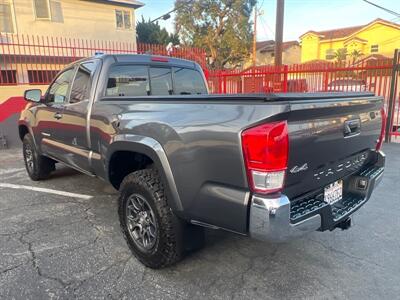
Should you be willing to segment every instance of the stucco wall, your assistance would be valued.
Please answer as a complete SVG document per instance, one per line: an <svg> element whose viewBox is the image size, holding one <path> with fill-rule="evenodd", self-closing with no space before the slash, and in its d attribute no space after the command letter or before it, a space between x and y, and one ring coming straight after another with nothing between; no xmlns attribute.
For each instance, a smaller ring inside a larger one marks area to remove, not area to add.
<svg viewBox="0 0 400 300"><path fill-rule="evenodd" d="M301 41L301 62L304 62L312 60L319 58L319 37L318 37L314 35L306 35Z"/></svg>
<svg viewBox="0 0 400 300"><path fill-rule="evenodd" d="M52 36L71 38L104 40L108 41L135 42L136 38L135 26L130 30L121 30L116 28L115 9L131 11L132 15L131 20L132 25L136 24L135 17L135 11L131 8L92 2L91 1L65 0L60 1L62 9L63 18L63 22L56 22L36 19L32 0L14 0L13 5L15 18L14 23L15 33L22 34Z"/></svg>
<svg viewBox="0 0 400 300"><path fill-rule="evenodd" d="M371 54L370 50L372 45L379 44L379 51L376 53L391 57L394 53L394 49L400 48L400 30L389 26L378 24L376 24L357 34L357 37L367 40L368 42L365 47L366 49L366 54Z"/></svg>
<svg viewBox="0 0 400 300"><path fill-rule="evenodd" d="M300 63L301 55L301 51L300 46L292 46L285 50L282 54L282 63L286 65L295 64L296 64ZM270 65L274 64L274 59L275 61L274 55L270 55L274 52L265 52L257 51L256 61L256 65Z"/></svg>
<svg viewBox="0 0 400 300"><path fill-rule="evenodd" d="M380 22L378 22L366 27L358 33L351 35L353 37L368 41L365 43L355 42L357 43L344 44L349 37L331 40L321 40L314 34L307 34L302 37L301 42L302 46L301 55L301 62L304 62L316 59L325 59L327 50L330 49L336 50L347 46L349 55L354 50L359 50L366 56L372 54L380 54L388 57L392 57L395 49L400 47L400 29ZM378 45L379 48L378 52L371 52L371 45Z"/></svg>

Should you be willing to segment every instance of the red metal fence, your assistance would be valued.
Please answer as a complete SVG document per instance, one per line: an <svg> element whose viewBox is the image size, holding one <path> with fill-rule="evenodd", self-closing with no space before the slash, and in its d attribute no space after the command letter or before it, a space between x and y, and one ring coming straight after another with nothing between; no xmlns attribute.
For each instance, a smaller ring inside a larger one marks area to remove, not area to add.
<svg viewBox="0 0 400 300"><path fill-rule="evenodd" d="M0 85L35 84L47 84L52 80L59 70L68 64L81 58L93 56L97 53L118 54L118 53L139 54L147 53L157 55L165 55L197 61L201 66L205 67L206 58L205 53L202 49L186 47L175 48L168 52L165 45L141 44L140 42L135 49L135 43L113 41L87 40L70 38L24 35L0 34Z"/></svg>
<svg viewBox="0 0 400 300"><path fill-rule="evenodd" d="M318 63L286 65L278 67L272 66L262 66L252 67L242 71L238 70L210 71L208 75L209 87L213 93L254 93L277 92L316 92L339 91L358 91L367 90L379 94L388 92L386 88L389 86L392 73L393 61L392 59L364 61L357 64L345 63L340 64L330 63Z"/></svg>
<svg viewBox="0 0 400 300"><path fill-rule="evenodd" d="M312 63L289 65L285 65L280 67L270 66L261 66L253 67L243 70L210 71L208 74L208 82L209 88L212 93L232 94L237 93L251 93L296 92L300 93L307 92L321 92L340 91L344 92L359 91L369 91L384 97L385 101L386 111L388 111L390 99L392 96L392 124L390 127L389 138L393 137L400 138L400 114L399 105L400 101L399 88L400 83L399 76L400 72L394 72L395 68L400 64L400 59L398 56L397 60L392 59L370 60L363 60L357 63Z"/></svg>
<svg viewBox="0 0 400 300"><path fill-rule="evenodd" d="M385 105L390 114L387 139L394 137L400 139L400 79L400 56L398 50L394 59L372 60L365 59L355 63L311 63L277 67L273 66L262 66L241 70L227 70L219 71L211 70L206 72L210 91L214 93L257 93L282 92L370 91L385 98ZM197 61L205 70L206 66L206 55L203 49L186 47L175 48L169 53L164 45L138 44L136 49L134 43L53 37L5 34L0 34L0 85L37 84L48 84L60 70L66 65L81 58L91 56L99 52L112 54L123 53L149 53L157 55L167 55Z"/></svg>

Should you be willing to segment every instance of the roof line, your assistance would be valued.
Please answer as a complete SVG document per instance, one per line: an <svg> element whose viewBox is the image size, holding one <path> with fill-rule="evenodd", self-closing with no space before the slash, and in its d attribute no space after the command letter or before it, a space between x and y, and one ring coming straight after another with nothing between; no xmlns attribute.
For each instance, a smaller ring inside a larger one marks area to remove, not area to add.
<svg viewBox="0 0 400 300"><path fill-rule="evenodd" d="M139 1L135 0L85 0L87 1L96 2L111 5L121 6L134 8L136 9L141 7L145 5L145 4Z"/></svg>
<svg viewBox="0 0 400 300"><path fill-rule="evenodd" d="M300 39L304 36L308 34L312 34L331 40L342 39L346 39L358 33L366 28L371 26L374 24L379 23L383 23L389 26L391 26L400 29L400 24L399 24L392 22L379 18L376 19L366 24L362 25L354 26L342 27L328 30L324 30L318 31L310 30L306 32L299 37ZM346 36L335 38L328 39L330 37L326 34L323 33L330 33L334 31L347 30L349 29L355 29L355 31Z"/></svg>

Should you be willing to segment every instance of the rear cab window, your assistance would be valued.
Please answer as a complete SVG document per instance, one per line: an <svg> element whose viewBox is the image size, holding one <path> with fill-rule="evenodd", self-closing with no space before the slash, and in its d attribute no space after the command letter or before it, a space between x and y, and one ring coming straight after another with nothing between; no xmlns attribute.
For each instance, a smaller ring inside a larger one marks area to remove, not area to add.
<svg viewBox="0 0 400 300"><path fill-rule="evenodd" d="M207 90L202 75L198 71L190 69L184 68L178 68L174 67L173 70L174 74L175 84L174 94L178 95L207 94Z"/></svg>
<svg viewBox="0 0 400 300"><path fill-rule="evenodd" d="M133 97L152 96L185 95L192 95L207 94L207 89L205 85L203 77L199 71L193 69L181 67L164 67L132 64L130 65L115 65L110 68L106 86L105 96L118 97L129 96Z"/></svg>
<svg viewBox="0 0 400 300"><path fill-rule="evenodd" d="M155 95L159 96L166 95L172 95L173 93L172 76L171 68L163 68L151 67L149 68L150 74L150 83L151 90L150 88L151 95Z"/></svg>
<svg viewBox="0 0 400 300"><path fill-rule="evenodd" d="M107 82L106 96L145 96L150 95L149 77L148 70L147 66L137 65L124 65L122 66L113 66L110 70Z"/></svg>

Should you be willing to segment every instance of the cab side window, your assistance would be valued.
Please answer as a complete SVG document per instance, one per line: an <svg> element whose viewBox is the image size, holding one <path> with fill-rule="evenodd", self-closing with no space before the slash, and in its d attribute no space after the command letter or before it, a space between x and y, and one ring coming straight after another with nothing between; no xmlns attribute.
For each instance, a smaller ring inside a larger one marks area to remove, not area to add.
<svg viewBox="0 0 400 300"><path fill-rule="evenodd" d="M97 63L95 62L87 62L81 64L78 70L73 83L71 90L70 103L76 103L80 102L84 100L88 100L90 96L92 77L95 71Z"/></svg>
<svg viewBox="0 0 400 300"><path fill-rule="evenodd" d="M61 104L67 102L67 97L74 73L74 69L72 68L67 70L60 74L50 87L46 98L46 102L48 103L52 103Z"/></svg>

